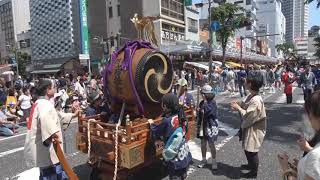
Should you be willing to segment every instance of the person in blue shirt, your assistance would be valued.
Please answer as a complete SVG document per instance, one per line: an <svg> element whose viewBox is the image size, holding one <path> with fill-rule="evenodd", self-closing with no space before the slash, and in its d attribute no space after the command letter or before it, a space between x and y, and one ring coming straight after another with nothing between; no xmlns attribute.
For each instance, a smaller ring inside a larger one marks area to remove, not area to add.
<svg viewBox="0 0 320 180"><path fill-rule="evenodd" d="M316 84L320 84L320 71L319 67L314 66L312 72L314 73L316 80Z"/></svg>
<svg viewBox="0 0 320 180"><path fill-rule="evenodd" d="M85 113L86 117L101 114L105 115L108 111L107 105L103 103L103 99L101 95L97 92L96 93L92 93L89 97L90 105L86 108Z"/></svg>
<svg viewBox="0 0 320 180"><path fill-rule="evenodd" d="M245 80L247 76L247 74L244 68L242 67L241 67L239 72L237 74L239 85L239 90L241 97L246 96L247 96L245 85Z"/></svg>
<svg viewBox="0 0 320 180"><path fill-rule="evenodd" d="M207 144L208 144L211 150L212 160L212 170L217 170L216 154L215 141L217 141L218 131L217 109L217 105L214 99L215 95L212 92L212 87L209 85L205 85L204 87L203 85L201 92L203 99L204 100L200 102L199 108L197 114L197 137L201 139L201 144L202 160L200 164L198 166L199 168L203 168L207 163L206 157L207 149Z"/></svg>
<svg viewBox="0 0 320 180"><path fill-rule="evenodd" d="M15 129L18 129L20 126L16 124L12 121L8 121L8 119L7 115L4 113L5 107L6 106L0 105L0 136L13 136L15 133Z"/></svg>
<svg viewBox="0 0 320 180"><path fill-rule="evenodd" d="M154 139L161 138L164 142L165 146L162 154L166 165L168 169L169 177L170 180L182 180L186 179L187 175L187 170L191 161L192 161L192 157L188 146L186 142L185 135L187 132L187 123L183 108L179 105L179 101L176 95L170 93L164 95L162 99L163 117L162 122L158 125L154 124L153 120L149 119L151 134ZM179 130L181 130L179 134Z"/></svg>

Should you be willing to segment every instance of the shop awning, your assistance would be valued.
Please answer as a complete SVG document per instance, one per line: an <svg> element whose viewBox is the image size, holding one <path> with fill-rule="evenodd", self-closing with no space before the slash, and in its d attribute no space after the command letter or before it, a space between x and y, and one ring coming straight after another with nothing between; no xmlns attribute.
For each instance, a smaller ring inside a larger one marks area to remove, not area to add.
<svg viewBox="0 0 320 180"><path fill-rule="evenodd" d="M30 73L35 74L44 74L49 73L47 74L52 74L56 73L60 71L60 69L44 69L42 70L35 70Z"/></svg>
<svg viewBox="0 0 320 180"><path fill-rule="evenodd" d="M231 67L234 67L232 68L237 67L241 67L241 64L229 61L224 62Z"/></svg>

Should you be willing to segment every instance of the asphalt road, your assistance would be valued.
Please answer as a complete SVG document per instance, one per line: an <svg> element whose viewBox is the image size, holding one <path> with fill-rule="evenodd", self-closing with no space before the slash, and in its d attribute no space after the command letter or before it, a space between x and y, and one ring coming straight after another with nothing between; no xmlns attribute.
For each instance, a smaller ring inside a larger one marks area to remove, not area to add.
<svg viewBox="0 0 320 180"><path fill-rule="evenodd" d="M289 154L298 157L302 154L295 142L301 133L303 109L302 93L300 89L296 88L294 92L293 104L289 105L285 104L285 95L280 91L274 94L265 93L264 98L267 109L268 123L267 135L263 145L259 153L260 161L259 171L257 179L262 179L271 180L280 179L280 171L276 156L278 153L286 151ZM197 163L201 160L199 141L196 139L189 143L194 160L188 172L188 180L209 180L240 179L240 171L239 167L246 162L245 156L240 143L235 135L238 129L240 123L238 114L230 110L229 105L232 99L239 99L239 95L231 96L228 94L222 93L215 98L218 103L220 117L219 118L221 131L220 131L218 140L216 143L217 150L218 171L213 172L208 168L200 169L196 167ZM19 176L28 174L33 172L26 167L23 156L23 150L26 128L24 127L20 129L18 134L13 137L8 138L0 137L0 179L15 179ZM67 158L77 174L82 179L88 179L91 171L90 167L86 164L87 160L86 154L80 153L75 147L75 134L77 130L77 124L75 120L65 133L67 151L66 149ZM154 165L137 174L134 179L140 180L159 179L168 179L164 173L160 174L159 165ZM26 179L37 179L34 175Z"/></svg>

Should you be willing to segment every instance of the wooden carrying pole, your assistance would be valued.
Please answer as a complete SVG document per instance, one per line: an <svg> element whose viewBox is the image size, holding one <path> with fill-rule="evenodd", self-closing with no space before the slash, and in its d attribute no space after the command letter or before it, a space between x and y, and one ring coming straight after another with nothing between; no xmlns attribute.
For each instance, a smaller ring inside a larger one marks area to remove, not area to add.
<svg viewBox="0 0 320 180"><path fill-rule="evenodd" d="M70 180L77 180L79 179L76 174L75 174L65 158L65 157L59 142L55 142L53 143L55 151L60 162L63 169L66 173Z"/></svg>

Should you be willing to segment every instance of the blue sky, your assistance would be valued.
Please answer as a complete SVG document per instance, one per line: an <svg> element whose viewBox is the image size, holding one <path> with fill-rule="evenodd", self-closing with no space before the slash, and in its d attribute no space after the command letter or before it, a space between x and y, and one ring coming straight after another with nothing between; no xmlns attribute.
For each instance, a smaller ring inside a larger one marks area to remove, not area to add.
<svg viewBox="0 0 320 180"><path fill-rule="evenodd" d="M314 25L319 25L320 27L320 7L318 10L316 7L316 1L315 1L309 5L309 28ZM202 2L202 0L193 0L193 3Z"/></svg>
<svg viewBox="0 0 320 180"><path fill-rule="evenodd" d="M319 27L320 23L320 17L319 19L320 13L320 7L318 10L316 7L316 1L315 1L309 5L309 28L314 25L318 25Z"/></svg>

